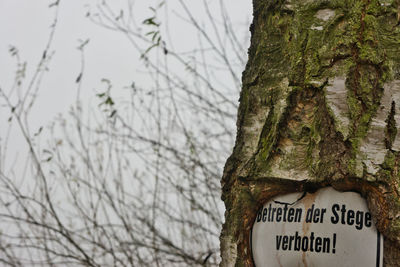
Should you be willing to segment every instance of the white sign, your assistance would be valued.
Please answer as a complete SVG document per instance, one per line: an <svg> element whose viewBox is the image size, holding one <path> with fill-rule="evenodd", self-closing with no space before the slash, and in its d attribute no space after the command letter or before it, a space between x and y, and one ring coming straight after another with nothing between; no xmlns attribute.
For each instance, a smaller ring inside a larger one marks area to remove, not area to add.
<svg viewBox="0 0 400 267"><path fill-rule="evenodd" d="M265 204L257 215L251 234L251 239L253 257L256 267L295 267L299 266L310 267L340 267L353 267L357 266L368 267L381 267L383 263L383 237L376 229L365 200L356 192L340 192L330 188L324 188L313 194L294 193L278 197Z"/></svg>

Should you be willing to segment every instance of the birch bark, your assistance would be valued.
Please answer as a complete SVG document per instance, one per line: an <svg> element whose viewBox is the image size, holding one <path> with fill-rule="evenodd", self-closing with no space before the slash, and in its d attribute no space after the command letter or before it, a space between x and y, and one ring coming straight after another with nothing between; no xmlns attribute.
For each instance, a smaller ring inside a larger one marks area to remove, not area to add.
<svg viewBox="0 0 400 267"><path fill-rule="evenodd" d="M249 234L258 209L272 197L290 192L311 191L327 186L332 186L338 190L355 190L365 197L377 228L385 236L384 261L385 266L400 266L400 172L400 60L400 0L253 0L254 18L250 29L252 36L248 62L244 74L237 125L237 138L233 153L227 161L222 179L223 199L226 207L225 220L221 236L222 266L253 266L249 241Z"/></svg>

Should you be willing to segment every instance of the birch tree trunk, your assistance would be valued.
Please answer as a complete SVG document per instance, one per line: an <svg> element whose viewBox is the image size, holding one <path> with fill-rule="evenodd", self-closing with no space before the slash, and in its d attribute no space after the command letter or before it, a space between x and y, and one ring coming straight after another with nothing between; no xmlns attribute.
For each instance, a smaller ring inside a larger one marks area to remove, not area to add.
<svg viewBox="0 0 400 267"><path fill-rule="evenodd" d="M232 154L227 161L222 179L223 193L222 197L226 207L225 220L221 236L222 266L253 266L249 241L250 232L257 212L262 205L274 196L294 192L315 190L322 187L331 186L340 191L353 190L359 192L366 199L377 228L384 236L384 266L400 266L400 172L400 72L400 0L333 0L329 1L307 0L253 0L254 18L251 28L252 37L248 63L243 75L243 81L237 125L238 129L236 143Z"/></svg>

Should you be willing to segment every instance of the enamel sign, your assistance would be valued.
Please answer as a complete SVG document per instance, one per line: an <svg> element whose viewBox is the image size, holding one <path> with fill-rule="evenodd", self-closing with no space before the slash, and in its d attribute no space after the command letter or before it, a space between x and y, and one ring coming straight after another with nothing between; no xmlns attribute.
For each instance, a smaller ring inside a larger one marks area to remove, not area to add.
<svg viewBox="0 0 400 267"><path fill-rule="evenodd" d="M365 200L356 192L340 192L330 188L324 188L313 194L294 193L278 197L265 204L258 214L254 223L251 235L251 243L254 263L258 267L295 267L299 266L310 267L333 267L337 266L344 267L362 266L367 267L382 267L383 261L383 237L376 229Z"/></svg>

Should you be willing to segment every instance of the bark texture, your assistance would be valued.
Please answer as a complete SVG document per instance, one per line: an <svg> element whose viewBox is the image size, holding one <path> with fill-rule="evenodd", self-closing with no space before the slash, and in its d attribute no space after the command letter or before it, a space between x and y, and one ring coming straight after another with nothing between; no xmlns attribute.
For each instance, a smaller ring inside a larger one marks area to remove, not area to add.
<svg viewBox="0 0 400 267"><path fill-rule="evenodd" d="M254 18L251 28L252 37L248 63L243 75L243 87L240 98L237 138L233 153L227 161L222 179L223 197L226 207L225 222L221 236L222 266L253 266L249 241L249 234L258 209L273 196L298 191L313 191L324 186L332 186L339 190L352 190L360 192L366 199L378 230L385 236L384 261L385 266L400 266L400 172L400 68L400 0L253 0Z"/></svg>

